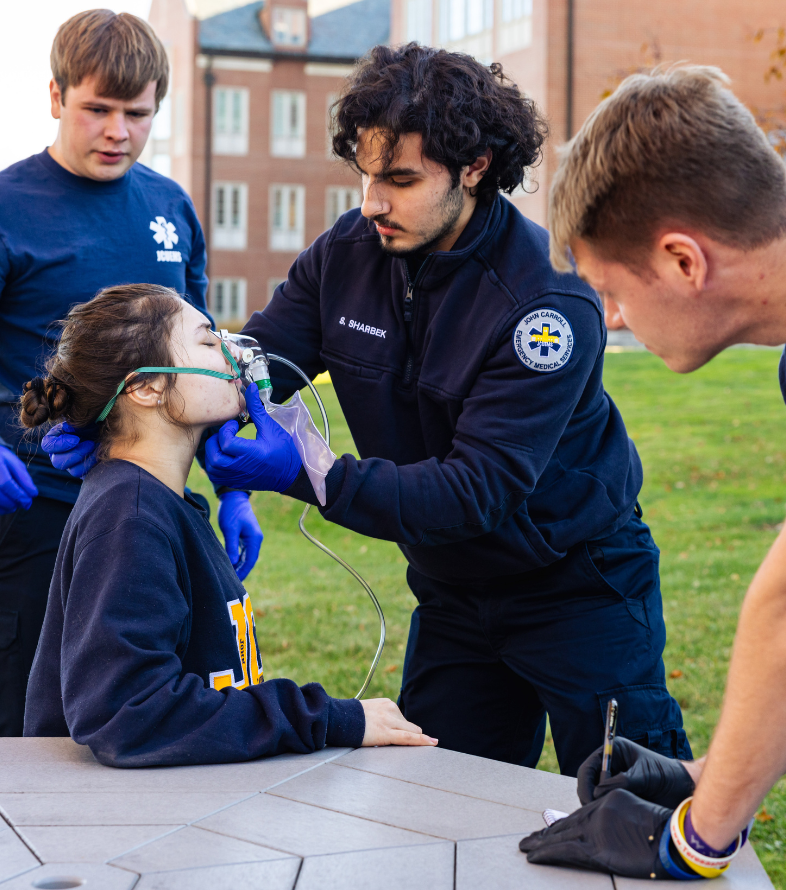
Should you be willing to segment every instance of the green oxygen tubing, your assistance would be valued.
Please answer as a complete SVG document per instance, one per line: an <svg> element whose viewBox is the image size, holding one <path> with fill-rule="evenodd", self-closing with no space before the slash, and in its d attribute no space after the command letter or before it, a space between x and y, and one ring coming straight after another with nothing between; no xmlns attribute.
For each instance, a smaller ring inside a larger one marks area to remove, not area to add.
<svg viewBox="0 0 786 890"><path fill-rule="evenodd" d="M330 431L328 417L322 400L314 384L296 364L281 356L266 353L255 339L243 334L232 334L223 329L215 335L222 341L222 346L231 351L233 359L230 363L237 368L241 382L246 385L252 382L257 384L261 399L269 415L292 436L320 503L325 504L325 488L324 479L335 458L330 449ZM304 524L312 505L306 504L298 522L299 529L307 540L342 566L366 592L375 608L379 621L380 632L378 646L365 679L355 698L360 700L368 689L380 660L384 648L386 635L385 618L378 599L365 579L348 563L310 533ZM323 435L319 434L298 391L287 405L281 406L270 401L272 390L269 369L270 361L279 362L299 376L309 388L320 410L324 431Z"/></svg>

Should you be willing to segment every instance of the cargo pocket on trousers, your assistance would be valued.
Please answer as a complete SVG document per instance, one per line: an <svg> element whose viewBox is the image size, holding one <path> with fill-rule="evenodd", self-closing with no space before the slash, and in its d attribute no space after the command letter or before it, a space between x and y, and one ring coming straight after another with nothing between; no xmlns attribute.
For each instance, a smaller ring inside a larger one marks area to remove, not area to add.
<svg viewBox="0 0 786 890"><path fill-rule="evenodd" d="M616 698L619 708L618 715L617 734L665 756L688 760L693 759L691 749L684 729L681 711L678 703L669 693L665 685L647 684L611 689L596 693L602 721L605 721L607 704L610 698Z"/></svg>
<svg viewBox="0 0 786 890"><path fill-rule="evenodd" d="M0 609L0 650L10 647L17 637L18 631L18 611Z"/></svg>
<svg viewBox="0 0 786 890"><path fill-rule="evenodd" d="M604 554L602 548L586 541L583 545L584 551L584 560L588 570L597 583L600 589L625 602L628 612L635 620L646 628L650 628L645 602L639 598L628 597L608 581L601 570L603 566Z"/></svg>

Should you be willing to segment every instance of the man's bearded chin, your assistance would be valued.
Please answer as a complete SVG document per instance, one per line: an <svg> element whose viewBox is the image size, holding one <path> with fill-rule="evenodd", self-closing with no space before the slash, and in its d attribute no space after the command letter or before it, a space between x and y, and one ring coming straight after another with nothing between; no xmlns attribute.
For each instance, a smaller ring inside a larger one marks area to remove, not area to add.
<svg viewBox="0 0 786 890"><path fill-rule="evenodd" d="M438 208L441 212L439 219L433 228L429 231L421 233L421 239L414 245L409 245L405 247L396 247L394 238L381 236L381 248L386 254L399 258L404 258L431 253L436 245L438 244L453 231L463 211L465 198L463 188L460 184L454 188L449 188L443 196ZM384 226L384 221L380 218L378 222Z"/></svg>

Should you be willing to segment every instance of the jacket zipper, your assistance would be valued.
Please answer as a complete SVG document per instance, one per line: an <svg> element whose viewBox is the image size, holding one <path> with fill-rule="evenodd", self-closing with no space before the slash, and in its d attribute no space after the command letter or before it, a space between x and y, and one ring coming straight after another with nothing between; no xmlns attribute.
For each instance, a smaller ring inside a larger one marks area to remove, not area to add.
<svg viewBox="0 0 786 890"><path fill-rule="evenodd" d="M414 287L428 261L428 257L422 264L413 281L410 275L409 267L405 259L404 265L407 283L407 292L404 299L403 315L405 323L407 346L403 380L403 385L408 387L411 383L414 363L414 346L412 334L412 327L414 316Z"/></svg>
<svg viewBox="0 0 786 890"><path fill-rule="evenodd" d="M406 333L407 348L403 380L404 385L409 386L411 382L414 359L414 348L412 338L413 304L413 285L410 279L409 271L407 267L407 291L404 301L404 318Z"/></svg>

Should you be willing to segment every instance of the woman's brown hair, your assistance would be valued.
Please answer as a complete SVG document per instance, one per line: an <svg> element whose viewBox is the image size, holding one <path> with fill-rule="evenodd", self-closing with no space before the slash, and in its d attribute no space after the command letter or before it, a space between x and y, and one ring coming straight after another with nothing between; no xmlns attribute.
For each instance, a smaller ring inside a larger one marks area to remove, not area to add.
<svg viewBox="0 0 786 890"><path fill-rule="evenodd" d="M19 410L21 425L30 429L46 424L65 420L77 428L91 426L115 393L119 383L138 367L171 367L176 365L171 352L170 341L174 323L184 303L173 289L151 284L134 284L105 288L93 300L73 307L64 322L57 351L47 363L47 376L35 378L24 385ZM100 442L103 449L118 435L128 435L130 431L123 426L122 396L101 426ZM175 374L166 374L161 405L169 420L178 423L172 403L176 381ZM123 392L127 392L158 376L153 374L138 374Z"/></svg>

